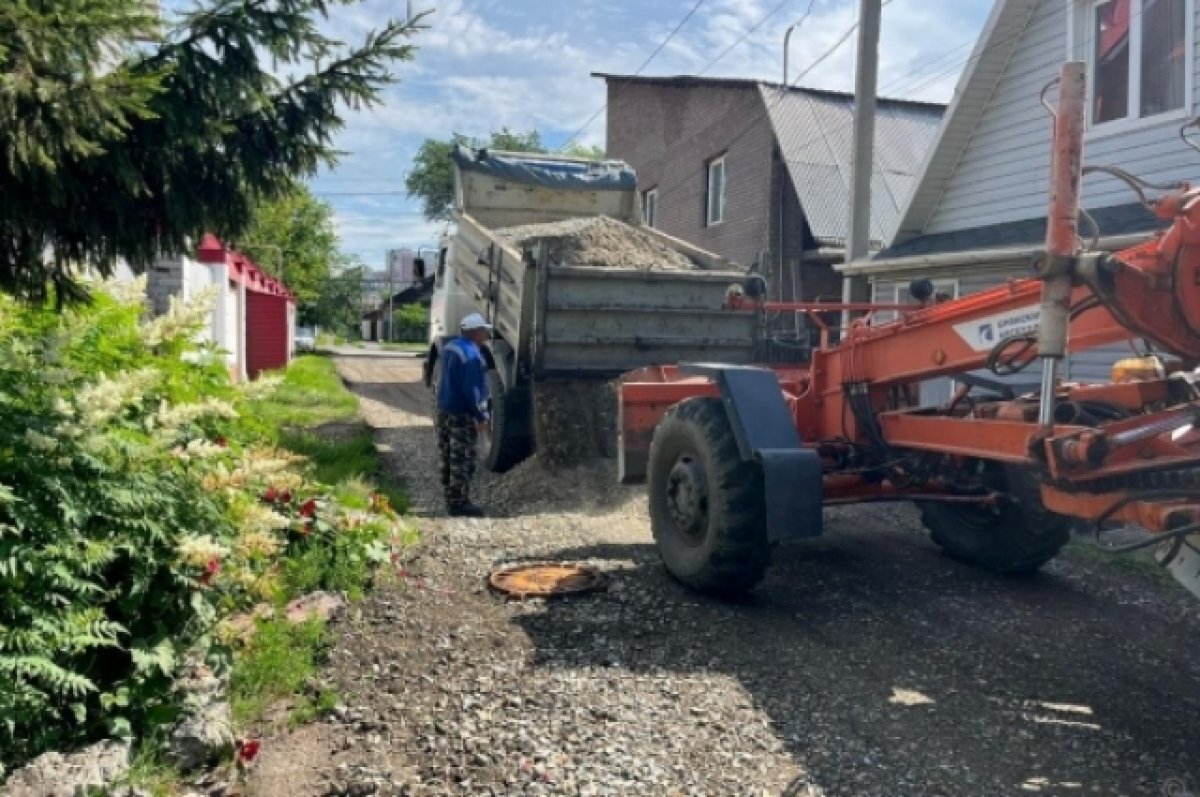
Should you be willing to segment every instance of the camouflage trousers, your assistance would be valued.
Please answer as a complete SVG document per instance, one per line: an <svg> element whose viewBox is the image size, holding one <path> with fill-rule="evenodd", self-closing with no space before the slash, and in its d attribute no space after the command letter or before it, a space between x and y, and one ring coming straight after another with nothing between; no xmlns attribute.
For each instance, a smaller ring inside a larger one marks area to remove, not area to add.
<svg viewBox="0 0 1200 797"><path fill-rule="evenodd" d="M470 485L474 475L476 466L478 433L475 420L471 416L454 414L439 409L434 420L441 459L441 478L447 506L469 504Z"/></svg>

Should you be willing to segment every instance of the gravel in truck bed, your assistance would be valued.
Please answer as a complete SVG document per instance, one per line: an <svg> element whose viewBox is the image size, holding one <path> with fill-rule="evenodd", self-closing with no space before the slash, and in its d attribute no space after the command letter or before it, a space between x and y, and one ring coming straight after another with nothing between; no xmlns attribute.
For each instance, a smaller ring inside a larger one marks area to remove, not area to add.
<svg viewBox="0 0 1200 797"><path fill-rule="evenodd" d="M498 235L520 249L545 240L550 246L549 258L554 265L632 269L637 270L686 270L700 268L691 259L637 228L606 216L598 216L547 223L523 225L493 230Z"/></svg>

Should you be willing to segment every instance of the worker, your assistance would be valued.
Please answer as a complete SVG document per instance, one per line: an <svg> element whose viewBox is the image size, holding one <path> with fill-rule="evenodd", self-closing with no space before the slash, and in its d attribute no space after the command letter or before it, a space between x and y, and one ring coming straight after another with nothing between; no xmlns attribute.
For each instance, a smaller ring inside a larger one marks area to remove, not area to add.
<svg viewBox="0 0 1200 797"><path fill-rule="evenodd" d="M487 367L479 347L490 337L491 326L479 313L472 313L461 320L460 335L444 345L441 351L441 378L437 388L437 413L435 423L442 463L441 474L447 511L451 517L481 517L484 511L470 501L470 488L476 465L478 434L486 431L489 421L488 403L489 397L485 377Z"/></svg>

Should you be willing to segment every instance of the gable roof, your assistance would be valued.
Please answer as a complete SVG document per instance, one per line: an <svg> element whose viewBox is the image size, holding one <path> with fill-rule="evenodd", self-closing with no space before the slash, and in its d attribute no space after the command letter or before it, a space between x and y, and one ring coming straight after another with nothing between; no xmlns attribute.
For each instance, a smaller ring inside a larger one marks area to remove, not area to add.
<svg viewBox="0 0 1200 797"><path fill-rule="evenodd" d="M854 101L853 94L791 90L782 95L778 88L760 87L781 153L814 238L820 243L844 245L847 233L850 195ZM871 240L888 241L896 230L901 210L916 186L918 169L934 141L945 106L881 99L877 102L873 172L871 186Z"/></svg>
<svg viewBox="0 0 1200 797"><path fill-rule="evenodd" d="M884 240L900 242L921 234L937 206L984 113L997 86L1038 7L1041 0L997 0L955 89L955 93L921 169L917 185L901 212L894 237Z"/></svg>
<svg viewBox="0 0 1200 797"><path fill-rule="evenodd" d="M634 76L592 73L610 83L633 83L678 88L725 88L757 91L813 237L821 244L843 246L847 235L854 97L852 93L792 86L752 79L685 76ZM877 101L874 170L872 182L872 240L890 241L902 210L917 183L918 169L934 141L946 106L940 104L880 97Z"/></svg>

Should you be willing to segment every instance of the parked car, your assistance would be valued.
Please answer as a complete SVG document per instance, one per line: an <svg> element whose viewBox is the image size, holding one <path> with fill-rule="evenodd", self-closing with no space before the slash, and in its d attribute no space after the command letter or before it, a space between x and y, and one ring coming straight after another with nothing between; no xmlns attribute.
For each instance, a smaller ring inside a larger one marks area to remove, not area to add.
<svg viewBox="0 0 1200 797"><path fill-rule="evenodd" d="M315 350L316 346L316 334L315 329L308 327L297 328L294 340L294 347L296 352L311 352Z"/></svg>

